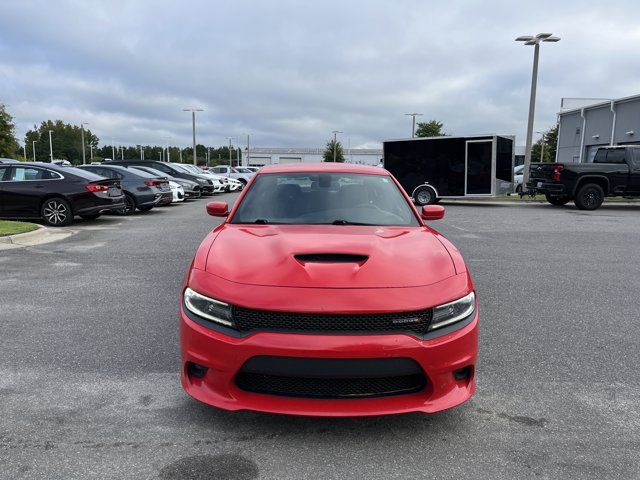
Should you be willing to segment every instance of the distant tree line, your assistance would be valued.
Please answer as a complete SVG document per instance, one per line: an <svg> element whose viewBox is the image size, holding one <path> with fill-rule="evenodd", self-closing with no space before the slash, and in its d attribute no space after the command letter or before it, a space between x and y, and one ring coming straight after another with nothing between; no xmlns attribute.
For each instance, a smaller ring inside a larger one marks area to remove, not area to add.
<svg viewBox="0 0 640 480"><path fill-rule="evenodd" d="M25 136L26 147L20 146L16 137L14 119L7 111L4 105L0 103L0 157L15 158L21 160L45 162L50 161L52 151L54 159L66 160L74 164L82 164L82 130L80 126L66 123L61 120L47 120L29 130ZM141 146L128 146L104 144L100 145L100 138L89 129L84 129L85 154L86 162L115 158L136 159L141 157ZM141 145L146 160L169 160L173 162L193 162L193 147L183 148L176 146ZM228 146L213 147L196 144L196 162L200 164L209 163L208 165L229 164L230 150ZM243 156L242 148L231 148L231 154L234 164ZM49 142L49 131L51 131L51 150Z"/></svg>

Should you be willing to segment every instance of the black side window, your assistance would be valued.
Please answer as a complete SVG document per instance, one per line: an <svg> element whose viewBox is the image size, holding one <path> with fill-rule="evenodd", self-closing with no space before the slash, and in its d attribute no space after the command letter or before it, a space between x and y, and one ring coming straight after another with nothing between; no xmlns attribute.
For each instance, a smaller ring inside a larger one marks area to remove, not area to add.
<svg viewBox="0 0 640 480"><path fill-rule="evenodd" d="M0 167L0 181L1 181L5 180L5 176L9 177L8 176L9 167Z"/></svg>
<svg viewBox="0 0 640 480"><path fill-rule="evenodd" d="M607 149L603 149L601 148L597 150L597 151L593 161L595 163L606 163Z"/></svg>
<svg viewBox="0 0 640 480"><path fill-rule="evenodd" d="M610 149L607 154L607 163L614 163L621 164L625 163L625 149Z"/></svg>
<svg viewBox="0 0 640 480"><path fill-rule="evenodd" d="M165 173L173 173L172 170L165 166L166 165L154 165L154 168L161 171Z"/></svg>

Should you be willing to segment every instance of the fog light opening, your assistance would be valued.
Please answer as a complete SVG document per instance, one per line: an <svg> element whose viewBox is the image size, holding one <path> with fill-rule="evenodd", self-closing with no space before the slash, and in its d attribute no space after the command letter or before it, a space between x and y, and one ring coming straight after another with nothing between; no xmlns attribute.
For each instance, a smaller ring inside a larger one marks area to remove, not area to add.
<svg viewBox="0 0 640 480"><path fill-rule="evenodd" d="M187 373L189 377L201 379L205 376L208 369L208 367L203 366L199 364L192 362L187 362Z"/></svg>
<svg viewBox="0 0 640 480"><path fill-rule="evenodd" d="M453 371L454 378L458 381L468 380L471 376L472 372L472 366L469 365L460 369Z"/></svg>

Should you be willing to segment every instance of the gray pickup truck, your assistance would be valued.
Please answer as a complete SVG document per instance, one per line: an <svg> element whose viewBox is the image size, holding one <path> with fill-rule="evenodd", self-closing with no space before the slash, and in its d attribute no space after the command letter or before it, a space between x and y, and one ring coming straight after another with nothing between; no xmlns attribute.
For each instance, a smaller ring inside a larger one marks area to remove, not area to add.
<svg viewBox="0 0 640 480"><path fill-rule="evenodd" d="M631 198L640 197L640 145L627 146L601 147L596 153L593 163L531 163L527 188L531 192L544 194L548 202L554 205L563 205L573 200L577 208L583 210L594 210L600 207L607 196L621 196Z"/></svg>

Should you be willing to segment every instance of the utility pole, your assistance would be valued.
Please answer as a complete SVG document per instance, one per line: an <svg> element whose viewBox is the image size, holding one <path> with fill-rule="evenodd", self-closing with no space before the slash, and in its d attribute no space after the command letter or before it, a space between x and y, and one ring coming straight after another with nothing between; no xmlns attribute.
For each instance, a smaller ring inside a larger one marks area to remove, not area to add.
<svg viewBox="0 0 640 480"><path fill-rule="evenodd" d="M421 116L424 114L418 113L406 113L405 116L411 116L412 118L412 138L415 138L415 132L416 116Z"/></svg>
<svg viewBox="0 0 640 480"><path fill-rule="evenodd" d="M122 146L121 149L121 160L124 160L124 146Z"/></svg>
<svg viewBox="0 0 640 480"><path fill-rule="evenodd" d="M343 133L343 132L335 130L332 132L334 136L333 151L333 160L334 164L336 162L337 146L337 134L339 133Z"/></svg>
<svg viewBox="0 0 640 480"><path fill-rule="evenodd" d="M32 142L33 158L34 163L36 160L36 151L35 147L36 141L34 141Z"/></svg>
<svg viewBox="0 0 640 480"><path fill-rule="evenodd" d="M93 146L94 145L90 144L90 160L92 163L93 159Z"/></svg>
<svg viewBox="0 0 640 480"><path fill-rule="evenodd" d="M229 166L232 167L232 139L236 138L234 137L227 137L229 141Z"/></svg>
<svg viewBox="0 0 640 480"><path fill-rule="evenodd" d="M523 189L525 189L529 178L529 173L531 161L531 155L535 105L537 83L539 51L541 42L558 42L561 38L552 36L552 33L540 33L535 36L519 36L514 40L523 42L528 46L534 45L534 53L532 77L528 119L525 152L525 158L523 172Z"/></svg>
<svg viewBox="0 0 640 480"><path fill-rule="evenodd" d="M53 163L53 159L52 142L52 130L48 130L49 134L50 155L50 162Z"/></svg>
<svg viewBox="0 0 640 480"><path fill-rule="evenodd" d="M182 150L181 146L179 149L179 157L180 163L183 163Z"/></svg>
<svg viewBox="0 0 640 480"><path fill-rule="evenodd" d="M247 150L246 161L242 163L246 165L244 166L249 166L250 164L250 134L247 134Z"/></svg>
<svg viewBox="0 0 640 480"><path fill-rule="evenodd" d="M192 115L192 124L193 146L193 164L197 166L196 145L196 139L195 120L196 116L195 112L198 111L203 111L203 109L193 108L189 108L191 109L183 109L183 111L191 111Z"/></svg>
<svg viewBox="0 0 640 480"><path fill-rule="evenodd" d="M88 123L84 122L86 123L81 123L81 132L82 152L82 164L85 165L86 163L85 145L84 134L84 125L88 125Z"/></svg>
<svg viewBox="0 0 640 480"><path fill-rule="evenodd" d="M111 159L114 160L115 160L115 152L114 139L112 136L112 155Z"/></svg>

